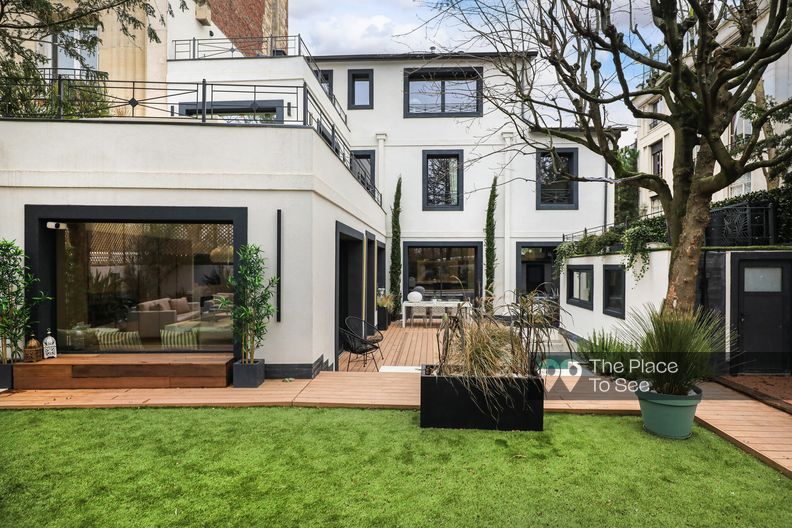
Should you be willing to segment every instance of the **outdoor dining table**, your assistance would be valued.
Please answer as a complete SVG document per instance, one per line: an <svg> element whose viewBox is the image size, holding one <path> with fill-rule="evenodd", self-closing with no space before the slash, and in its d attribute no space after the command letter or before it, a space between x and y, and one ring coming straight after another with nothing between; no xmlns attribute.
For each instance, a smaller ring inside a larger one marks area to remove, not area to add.
<svg viewBox="0 0 792 528"><path fill-rule="evenodd" d="M425 307L430 308L434 307L451 308L456 308L460 306L468 306L469 302L458 300L423 300L421 301L404 301L402 304L402 328L406 327L406 318L407 308L416 307Z"/></svg>

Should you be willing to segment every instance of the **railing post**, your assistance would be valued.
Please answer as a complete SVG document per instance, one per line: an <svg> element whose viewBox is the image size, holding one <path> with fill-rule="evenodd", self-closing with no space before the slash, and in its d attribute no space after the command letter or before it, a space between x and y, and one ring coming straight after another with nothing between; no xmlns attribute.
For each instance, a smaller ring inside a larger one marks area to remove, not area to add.
<svg viewBox="0 0 792 528"><path fill-rule="evenodd" d="M63 119L63 106L64 84L64 80L62 74L58 74L57 83L57 119Z"/></svg>
<svg viewBox="0 0 792 528"><path fill-rule="evenodd" d="M192 39L192 51L191 56L192 60L197 59L197 40L194 36Z"/></svg>
<svg viewBox="0 0 792 528"><path fill-rule="evenodd" d="M302 109L303 117L303 124L307 127L309 123L308 118L308 87L307 82L304 82L303 89L303 105Z"/></svg>
<svg viewBox="0 0 792 528"><path fill-rule="evenodd" d="M207 103L207 84L206 79L202 79L202 123L206 123Z"/></svg>
<svg viewBox="0 0 792 528"><path fill-rule="evenodd" d="M302 40L300 34L298 34L297 37L297 54L298 56L302 56Z"/></svg>
<svg viewBox="0 0 792 528"><path fill-rule="evenodd" d="M331 128L332 146L333 151L336 152L336 127L334 123L333 123Z"/></svg>

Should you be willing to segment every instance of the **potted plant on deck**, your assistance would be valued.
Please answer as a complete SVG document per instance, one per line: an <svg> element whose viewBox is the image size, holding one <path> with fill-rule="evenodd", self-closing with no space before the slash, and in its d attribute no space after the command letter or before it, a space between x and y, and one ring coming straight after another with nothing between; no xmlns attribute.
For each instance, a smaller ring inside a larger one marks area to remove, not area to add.
<svg viewBox="0 0 792 528"><path fill-rule="evenodd" d="M231 309L234 326L234 334L241 346L241 358L233 364L233 386L241 388L254 388L261 385L265 378L265 359L255 359L256 349L261 346L268 331L268 321L276 311L271 302L279 279L274 276L265 281L266 261L262 249L256 245L245 245L239 248L239 258L238 271L235 276L228 278L228 284L234 288L234 305L230 307L231 300L226 297L221 300L221 305Z"/></svg>
<svg viewBox="0 0 792 528"><path fill-rule="evenodd" d="M517 302L502 307L501 317L488 313L484 302L474 302L472 306L459 308L455 315L445 316L438 332L439 361L437 365L422 366L420 425L425 427L467 428L509 430L543 430L544 381L541 376L541 369L549 349L551 334L558 330L553 326L557 319L558 305L554 299L537 293L521 296Z"/></svg>
<svg viewBox="0 0 792 528"><path fill-rule="evenodd" d="M32 309L40 302L48 298L43 293L27 298L27 294L38 281L30 272L25 263L25 253L14 241L0 240L0 389L7 388L13 388L13 362L22 358L24 340L31 324Z"/></svg>
<svg viewBox="0 0 792 528"><path fill-rule="evenodd" d="M712 353L725 350L725 333L720 316L700 308L687 314L650 307L642 312L632 312L626 325L617 334L595 333L578 350L592 365L612 365L616 362L623 364L617 375L634 381L635 393L639 401L645 430L662 437L674 439L684 439L691 436L696 409L702 398L702 389L696 384L711 375Z"/></svg>
<svg viewBox="0 0 792 528"><path fill-rule="evenodd" d="M386 293L383 288L377 296L376 300L377 312L377 329L383 331L388 329L390 324L390 315L395 307L395 301L394 296L390 293Z"/></svg>

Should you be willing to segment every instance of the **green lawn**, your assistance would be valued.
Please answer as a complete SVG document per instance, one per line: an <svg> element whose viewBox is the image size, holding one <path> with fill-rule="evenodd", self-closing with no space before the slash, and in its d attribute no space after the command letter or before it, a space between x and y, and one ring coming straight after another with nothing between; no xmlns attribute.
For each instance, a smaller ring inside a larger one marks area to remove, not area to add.
<svg viewBox="0 0 792 528"><path fill-rule="evenodd" d="M662 527L687 526L787 528L792 526L792 481L700 427L689 441L665 441L642 432L638 417L548 415L545 433L420 430L415 412L261 408L239 409L187 409L0 411L0 525L4 527L237 526L435 526Z"/></svg>

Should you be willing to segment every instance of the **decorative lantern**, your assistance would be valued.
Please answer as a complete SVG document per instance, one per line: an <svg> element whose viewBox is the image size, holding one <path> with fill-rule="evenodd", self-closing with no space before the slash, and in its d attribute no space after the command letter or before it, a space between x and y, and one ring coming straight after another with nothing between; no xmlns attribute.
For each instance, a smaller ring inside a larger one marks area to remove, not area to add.
<svg viewBox="0 0 792 528"><path fill-rule="evenodd" d="M47 329L47 335L43 341L43 355L44 359L53 358L57 358L57 346L55 338L51 334L51 329Z"/></svg>
<svg viewBox="0 0 792 528"><path fill-rule="evenodd" d="M43 360L43 349L42 344L34 337L36 336L31 336L31 339L27 343L24 350L24 362L29 363L37 362Z"/></svg>

